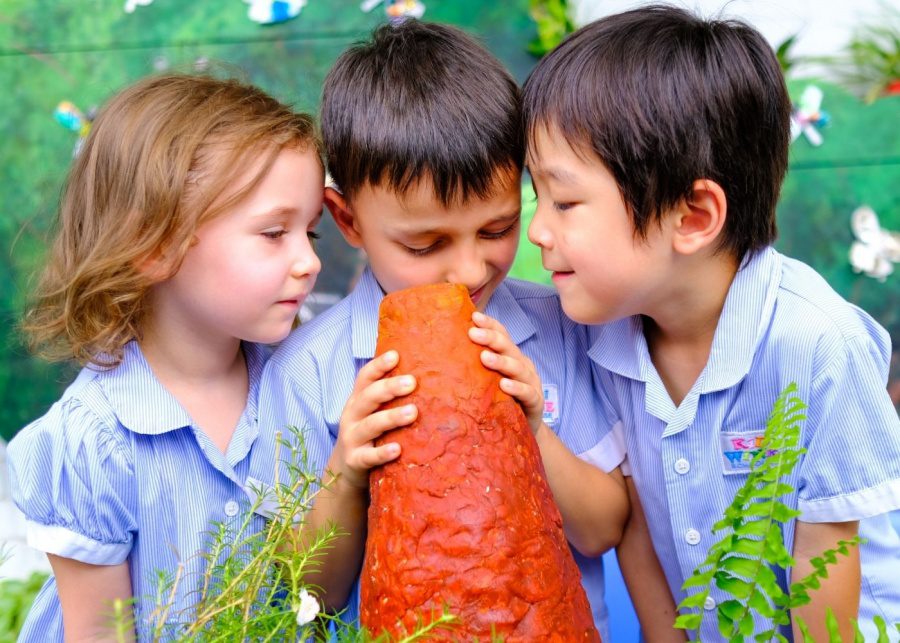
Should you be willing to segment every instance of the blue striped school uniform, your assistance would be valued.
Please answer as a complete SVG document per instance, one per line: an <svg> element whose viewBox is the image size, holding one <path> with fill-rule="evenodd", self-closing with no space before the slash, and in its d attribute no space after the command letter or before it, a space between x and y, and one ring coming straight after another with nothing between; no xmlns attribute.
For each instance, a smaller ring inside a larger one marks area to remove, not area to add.
<svg viewBox="0 0 900 643"><path fill-rule="evenodd" d="M628 318L594 328L595 341L590 351L602 386L611 398L611 413L619 418L614 430L623 434L627 455L622 471L631 475L643 504L654 546L676 600L683 598L682 584L703 561L709 547L723 535L713 536L711 530L746 478L748 459L764 429L776 396L792 382L798 383L798 395L808 406L806 420L802 423L801 444L806 450L788 482L797 490L784 500L802 512L800 519L809 523L860 521L860 534L870 540L860 551L863 577L859 617L865 634L874 640L873 615L880 614L890 623L900 621L900 542L887 513L900 507L900 420L885 390L890 356L890 337L867 313L841 299L814 270L769 248L750 256L735 276L718 323L707 365L681 404L675 407L650 359L639 316ZM730 597L714 587L705 607L700 639L718 640L715 606ZM792 550L794 521L785 525L785 544ZM755 626L758 632L768 626L761 617ZM783 587L788 579L777 571Z"/></svg>
<svg viewBox="0 0 900 643"><path fill-rule="evenodd" d="M128 561L136 605L135 614L139 638L148 638L147 618L155 605L156 571L174 574L179 561L186 565L169 621L175 623L189 619L190 592L196 589L205 565L197 555L205 546L213 520L234 527L256 498L256 491L273 482L274 466L274 440L258 441L257 398L260 378L268 349L258 345L244 344L250 384L247 404L224 455L193 422L185 410L154 376L135 341L126 345L123 363L111 370L84 369L47 414L22 430L9 444L8 455L12 496L27 518L27 543L47 553L95 565L113 565ZM62 615L55 581L52 575L37 596L20 637L20 641L63 641ZM263 527L264 517L253 514L251 530Z"/></svg>
<svg viewBox="0 0 900 643"><path fill-rule="evenodd" d="M384 294L370 269L366 269L354 291L331 309L294 331L277 350L266 366L261 387L260 407L263 430L274 431L293 424L307 426L306 445L313 468L321 473L336 442L340 416L352 390L359 369L375 356L379 306ZM624 454L612 441L616 436L609 433L604 441L598 437L600 408L593 390L586 329L571 322L562 312L558 297L552 289L528 282L506 279L493 294L484 312L502 323L515 343L535 364L545 390L545 420L572 452L608 471L618 466ZM601 558L588 559L576 556L581 568L583 580L600 633L606 638L607 616L603 595L603 572ZM348 618L356 617L358 584L349 603Z"/></svg>

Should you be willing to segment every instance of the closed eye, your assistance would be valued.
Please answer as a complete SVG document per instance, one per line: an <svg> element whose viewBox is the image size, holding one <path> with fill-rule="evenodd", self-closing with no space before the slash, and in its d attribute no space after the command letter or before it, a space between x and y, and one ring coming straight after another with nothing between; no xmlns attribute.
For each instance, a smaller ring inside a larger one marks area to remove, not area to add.
<svg viewBox="0 0 900 643"><path fill-rule="evenodd" d="M440 242L438 241L426 247L422 248L416 248L404 245L404 249L409 253L414 256L423 256L428 254L434 251L440 247Z"/></svg>
<svg viewBox="0 0 900 643"><path fill-rule="evenodd" d="M262 231L261 235L271 240L276 240L283 236L283 235L287 233L287 230L283 228L275 228Z"/></svg>
<svg viewBox="0 0 900 643"><path fill-rule="evenodd" d="M518 218L517 220L502 230L494 232L483 232L479 235L485 239L494 240L503 238L515 231L519 223Z"/></svg>

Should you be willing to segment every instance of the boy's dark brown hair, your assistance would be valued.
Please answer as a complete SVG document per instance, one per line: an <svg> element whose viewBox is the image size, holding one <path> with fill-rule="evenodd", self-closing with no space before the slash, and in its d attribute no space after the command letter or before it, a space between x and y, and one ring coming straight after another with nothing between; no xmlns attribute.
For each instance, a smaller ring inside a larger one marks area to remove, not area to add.
<svg viewBox="0 0 900 643"><path fill-rule="evenodd" d="M578 154L595 154L612 172L631 214L636 234L645 239L649 224L658 223L665 212L690 194L693 181L708 178L721 185L727 197L727 218L718 249L740 258L773 242L776 236L775 207L787 166L791 104L775 53L759 33L744 23L728 20L704 20L676 7L654 5L606 17L581 28L539 62L525 84L523 114L529 136L542 127L556 128Z"/></svg>
<svg viewBox="0 0 900 643"><path fill-rule="evenodd" d="M444 204L465 203L472 197L485 198L493 194L497 181L520 174L524 155L524 137L521 130L520 95L516 82L498 60L474 38L451 26L409 20L376 28L370 40L351 47L340 56L325 79L321 109L321 127L329 173L348 201L365 185L384 187L401 194L421 179L431 181L437 198Z"/></svg>

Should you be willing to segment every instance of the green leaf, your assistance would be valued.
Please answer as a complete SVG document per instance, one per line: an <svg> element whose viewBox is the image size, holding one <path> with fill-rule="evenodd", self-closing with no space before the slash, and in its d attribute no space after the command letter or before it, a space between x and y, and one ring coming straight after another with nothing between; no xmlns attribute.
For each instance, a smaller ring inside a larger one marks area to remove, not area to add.
<svg viewBox="0 0 900 643"><path fill-rule="evenodd" d="M682 586L682 590L697 587L706 587L711 582L714 573L714 569L712 569L707 572L701 573L694 572L696 573L687 579Z"/></svg>
<svg viewBox="0 0 900 643"><path fill-rule="evenodd" d="M815 643L807 625L803 619L799 616L795 616L794 620L797 625L801 635L801 639L802 643Z"/></svg>
<svg viewBox="0 0 900 643"><path fill-rule="evenodd" d="M739 600L730 599L719 604L717 609L720 612L724 613L726 617L733 621L741 618L744 612L744 606Z"/></svg>
<svg viewBox="0 0 900 643"><path fill-rule="evenodd" d="M721 612L717 612L717 620L719 633L726 639L730 639L734 630L734 625L732 619L729 618L728 615Z"/></svg>
<svg viewBox="0 0 900 643"><path fill-rule="evenodd" d="M716 586L739 599L744 598L748 598L753 589L753 585L745 581L728 575L724 573L717 573L715 577Z"/></svg>
<svg viewBox="0 0 900 643"><path fill-rule="evenodd" d="M735 529L735 533L741 536L765 536L769 529L769 525L768 521L760 520L756 520L751 522L747 522Z"/></svg>
<svg viewBox="0 0 900 643"><path fill-rule="evenodd" d="M876 626L878 634L877 643L890 643L887 631L886 623L882 617L878 615L873 616L873 621Z"/></svg>
<svg viewBox="0 0 900 643"><path fill-rule="evenodd" d="M761 556L764 549L765 543L763 540L758 540L746 538L736 538L731 550L732 552L757 557Z"/></svg>
<svg viewBox="0 0 900 643"><path fill-rule="evenodd" d="M797 510L791 509L781 502L775 502L772 514L773 519L782 523L786 523L802 514Z"/></svg>
<svg viewBox="0 0 900 643"><path fill-rule="evenodd" d="M703 606L709 593L708 591L703 591L687 596L678 606L679 611L685 608L698 608Z"/></svg>
<svg viewBox="0 0 900 643"><path fill-rule="evenodd" d="M689 614L682 614L677 617L674 624L674 627L680 629L698 629L702 622L702 614L696 613Z"/></svg>
<svg viewBox="0 0 900 643"><path fill-rule="evenodd" d="M751 560L744 558L734 556L730 556L722 559L722 567L732 573L743 577L751 581L755 576L760 565L757 561Z"/></svg>
<svg viewBox="0 0 900 643"><path fill-rule="evenodd" d="M829 634L829 643L843 643L842 639L838 622L831 608L827 606L826 611L826 618L825 620L826 628Z"/></svg>
<svg viewBox="0 0 900 643"><path fill-rule="evenodd" d="M763 592L759 591L755 591L751 595L748 601L749 607L765 618L771 618L774 612L774 607L769 602Z"/></svg>

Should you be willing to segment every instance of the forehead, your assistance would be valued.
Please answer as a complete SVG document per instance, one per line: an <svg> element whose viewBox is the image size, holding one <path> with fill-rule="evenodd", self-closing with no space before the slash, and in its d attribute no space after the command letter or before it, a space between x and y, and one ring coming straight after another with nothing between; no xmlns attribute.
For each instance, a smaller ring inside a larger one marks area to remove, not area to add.
<svg viewBox="0 0 900 643"><path fill-rule="evenodd" d="M516 218L519 214L521 199L521 184L519 175L495 181L493 191L484 198L474 196L465 201L457 201L448 205L441 201L429 180L419 180L402 193L380 186L365 185L353 198L352 208L357 216L368 221L379 222L382 226L411 231L428 230L448 230L454 228L486 225L496 220Z"/></svg>
<svg viewBox="0 0 900 643"><path fill-rule="evenodd" d="M601 162L587 140L575 140L553 123L537 124L530 129L528 139L526 151L526 165L530 173L545 171L560 163L573 163L589 165Z"/></svg>

